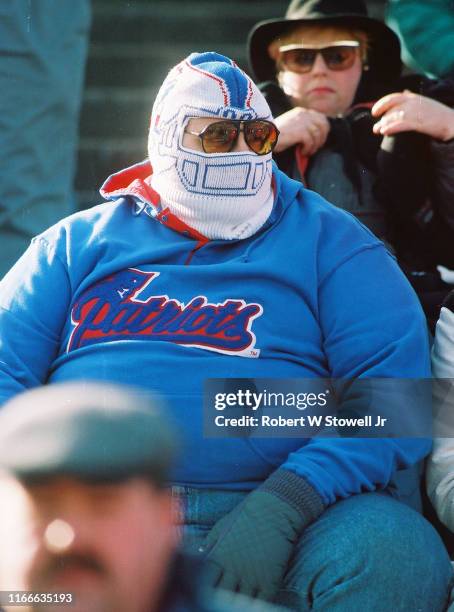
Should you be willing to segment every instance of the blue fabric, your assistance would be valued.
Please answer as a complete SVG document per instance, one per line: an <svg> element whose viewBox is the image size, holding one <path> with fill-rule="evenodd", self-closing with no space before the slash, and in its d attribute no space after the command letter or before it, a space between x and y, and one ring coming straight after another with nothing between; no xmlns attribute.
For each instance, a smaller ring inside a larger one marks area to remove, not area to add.
<svg viewBox="0 0 454 612"><path fill-rule="evenodd" d="M337 503L327 509L315 523L307 527L297 544L280 592L275 602L301 612L312 611L349 612L356 611L379 612L389 611L400 612L440 612L445 610L453 574L448 556L438 535L430 524L416 512L393 499L383 492L357 495ZM210 528L241 501L244 495L238 492L224 492L177 487L173 492L179 497L185 517L181 529L185 549L196 554Z"/></svg>
<svg viewBox="0 0 454 612"><path fill-rule="evenodd" d="M30 245L32 237L76 209L73 185L77 148L79 111L81 103L85 62L89 38L91 6L90 0L63 2L59 0L16 0L12 2L2 2L0 8L0 132L0 165L2 172L0 187L0 279Z"/></svg>
<svg viewBox="0 0 454 612"><path fill-rule="evenodd" d="M113 201L73 215L41 234L0 285L0 397L2 401L23 389L50 382L86 378L143 386L165 397L168 413L181 433L181 459L174 473L174 483L224 489L252 490L280 465L307 479L327 505L352 494L386 487L395 472L415 464L429 452L430 442L424 439L339 440L315 439L203 438L202 391L205 378L234 377L312 378L317 377L430 377L429 354L424 316L413 291L384 245L352 216L336 208L275 169L276 200L270 218L259 232L245 240L201 243L142 212L135 215L137 198L147 203L146 182L134 178L135 168L121 188L121 176L116 176Z"/></svg>

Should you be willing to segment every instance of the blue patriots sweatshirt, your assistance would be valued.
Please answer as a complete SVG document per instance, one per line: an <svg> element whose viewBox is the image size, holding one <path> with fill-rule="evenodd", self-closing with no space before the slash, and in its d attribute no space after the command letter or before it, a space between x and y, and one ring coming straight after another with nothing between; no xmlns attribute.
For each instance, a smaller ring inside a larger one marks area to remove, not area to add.
<svg viewBox="0 0 454 612"><path fill-rule="evenodd" d="M205 378L328 378L384 377L421 378L430 376L428 343L424 318L415 295L384 245L351 215L334 207L273 167L274 205L270 218L256 234L244 240L208 240L165 210L156 213L157 195L149 186L150 165L144 162L109 177L101 192L109 201L70 216L38 236L0 284L0 398L2 402L24 389L51 382L81 379L98 379L144 387L165 396L168 413L180 431L182 453L174 474L174 483L199 487L252 490L280 465L308 480L327 505L352 494L386 488L394 472L415 464L431 450L427 439L233 438L208 438L203 436L202 393Z"/></svg>

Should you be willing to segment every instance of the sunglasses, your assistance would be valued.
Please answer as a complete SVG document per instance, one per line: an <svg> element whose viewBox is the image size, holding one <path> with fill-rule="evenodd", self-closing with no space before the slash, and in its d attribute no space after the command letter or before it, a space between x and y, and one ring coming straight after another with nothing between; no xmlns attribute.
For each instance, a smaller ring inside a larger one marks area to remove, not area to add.
<svg viewBox="0 0 454 612"><path fill-rule="evenodd" d="M231 152L237 142L240 132L244 132L244 138L246 143L251 150L258 155L264 155L270 153L274 148L278 139L279 131L276 126L272 122L265 120L229 120L215 121L208 125L200 132L195 132L185 128L185 132L200 138L204 153L224 153Z"/></svg>
<svg viewBox="0 0 454 612"><path fill-rule="evenodd" d="M352 67L359 51L360 43L357 41L339 41L339 42L325 47L305 46L296 44L283 46L279 50L281 54L278 63L278 68L298 73L306 73L312 70L317 54L321 54L326 65L331 71L341 71L346 70Z"/></svg>

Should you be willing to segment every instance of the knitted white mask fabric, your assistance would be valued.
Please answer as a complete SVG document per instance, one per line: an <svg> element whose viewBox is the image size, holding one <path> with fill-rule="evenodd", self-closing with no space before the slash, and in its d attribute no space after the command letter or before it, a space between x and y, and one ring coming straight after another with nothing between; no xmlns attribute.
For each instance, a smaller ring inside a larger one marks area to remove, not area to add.
<svg viewBox="0 0 454 612"><path fill-rule="evenodd" d="M160 195L162 208L167 208L181 220L208 238L230 240L250 237L263 225L269 216L273 206L271 154L259 156L251 151L209 154L182 146L184 131L190 118L199 117L227 118L240 120L255 119L272 119L271 111L262 94L248 76L231 59L213 52L192 54L172 69L160 88L152 111L148 145L148 152L153 171L150 182L154 190Z"/></svg>

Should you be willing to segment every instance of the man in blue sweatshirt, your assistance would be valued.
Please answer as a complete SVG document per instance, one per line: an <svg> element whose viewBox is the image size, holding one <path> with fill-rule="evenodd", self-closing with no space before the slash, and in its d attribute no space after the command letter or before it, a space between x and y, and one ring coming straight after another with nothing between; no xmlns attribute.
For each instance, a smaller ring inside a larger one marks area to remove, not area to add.
<svg viewBox="0 0 454 612"><path fill-rule="evenodd" d="M187 544L211 561L213 584L301 610L443 610L452 574L449 560L436 533L419 514L396 499L405 494L396 485L400 472L418 463L431 449L426 438L265 437L203 437L203 383L210 378L332 379L425 378L430 376L427 332L417 299L384 245L355 219L287 177L275 167L270 156L278 135L266 101L251 80L229 59L212 52L190 55L167 75L153 107L149 136L148 160L109 177L101 191L108 202L67 218L37 237L0 286L0 393L3 401L27 387L74 379L99 379L143 386L166 397L170 417L181 431L182 457L173 474L174 491L182 497L185 513L183 531Z"/></svg>

